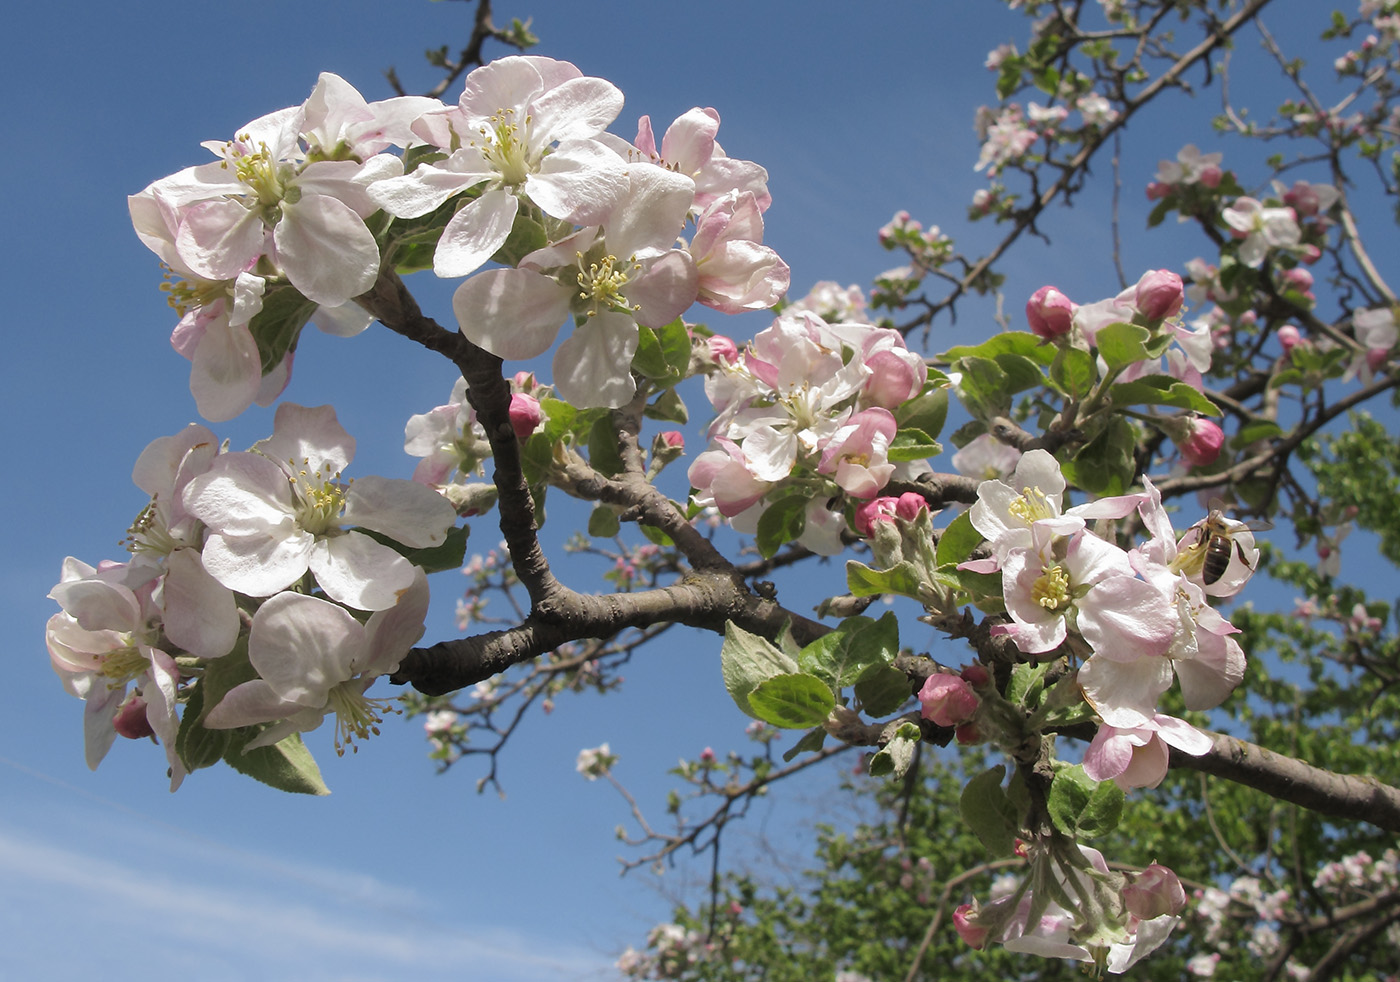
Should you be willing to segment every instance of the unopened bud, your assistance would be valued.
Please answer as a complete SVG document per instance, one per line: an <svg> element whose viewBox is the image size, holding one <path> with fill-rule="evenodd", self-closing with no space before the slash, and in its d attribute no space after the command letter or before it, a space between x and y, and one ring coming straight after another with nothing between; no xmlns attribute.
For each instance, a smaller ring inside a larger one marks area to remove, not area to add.
<svg viewBox="0 0 1400 982"><path fill-rule="evenodd" d="M1160 321L1173 316L1180 312L1184 300L1183 281L1179 275L1169 270L1160 269L1145 273L1137 283L1135 291L1135 305L1141 314L1148 319Z"/></svg>
<svg viewBox="0 0 1400 982"><path fill-rule="evenodd" d="M1026 306L1027 319L1033 332L1044 339L1051 340L1065 335L1071 330L1073 316L1076 306L1069 298L1052 286L1043 286L1034 293Z"/></svg>
<svg viewBox="0 0 1400 982"><path fill-rule="evenodd" d="M509 420L517 438L522 443L532 435L543 419L543 413L539 402L534 397L521 393L514 393L511 397L509 412Z"/></svg>
<svg viewBox="0 0 1400 982"><path fill-rule="evenodd" d="M141 739L154 736L154 732L147 715L147 703L141 696L133 696L120 707L113 719L113 725L117 734L129 739Z"/></svg>
<svg viewBox="0 0 1400 982"><path fill-rule="evenodd" d="M460 517L471 517L488 511L495 505L498 495L497 488L492 484L473 483L469 484L451 484L442 488L441 492L453 506Z"/></svg>

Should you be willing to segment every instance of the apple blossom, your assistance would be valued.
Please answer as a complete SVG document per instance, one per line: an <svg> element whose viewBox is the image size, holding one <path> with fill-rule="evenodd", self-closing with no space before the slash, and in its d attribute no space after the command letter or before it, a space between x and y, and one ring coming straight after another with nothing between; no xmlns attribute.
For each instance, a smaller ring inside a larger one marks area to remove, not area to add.
<svg viewBox="0 0 1400 982"><path fill-rule="evenodd" d="M250 596L269 596L293 584L309 570L331 598L366 611L390 608L413 582L415 567L395 551L353 527L358 526L386 535L414 549L440 545L457 518L452 505L435 491L413 482L372 476L342 484L340 473L354 455L354 442L338 423L331 406L309 409L288 403L278 407L273 435L248 452L222 454L186 486L183 495L184 507L210 529L203 553L205 567L224 586Z"/></svg>
<svg viewBox="0 0 1400 982"><path fill-rule="evenodd" d="M1170 270L1160 269L1143 274L1134 288L1134 302L1140 313L1150 320L1162 320L1176 315L1180 312L1184 298L1182 278Z"/></svg>
<svg viewBox="0 0 1400 982"><path fill-rule="evenodd" d="M1252 197L1242 196L1222 211L1222 218L1240 240L1239 259L1241 263L1256 268L1260 267L1270 249L1290 249L1300 245L1301 235L1293 209L1284 207L1267 207Z"/></svg>
<svg viewBox="0 0 1400 982"><path fill-rule="evenodd" d="M1183 460L1192 467L1204 467L1214 463L1219 456L1225 441L1225 436L1219 425L1210 420L1197 417L1192 417L1185 421L1186 429L1184 437L1177 443Z"/></svg>
<svg viewBox="0 0 1400 982"><path fill-rule="evenodd" d="M287 592L268 599L254 614L248 646L249 661L260 677L233 687L202 719L206 728L221 729L272 723L245 746L247 750L273 745L287 736L319 727L327 714L336 714L336 751L376 733L387 703L363 695L377 677L394 672L403 656L423 635L429 597L426 575L415 567L409 585L400 591L391 605L375 611L363 625L341 606L313 596Z"/></svg>
<svg viewBox="0 0 1400 982"><path fill-rule="evenodd" d="M457 211L442 231L434 256L434 271L441 277L464 277L481 267L507 240L524 198L550 217L581 225L597 225L627 193L626 163L596 137L615 119L623 104L622 92L604 79L585 76L571 63L535 56L512 56L494 61L469 73L457 108L423 116L413 127L418 136L451 153L443 161L422 164L405 176L377 181L369 192L375 204L398 218L425 216L456 194L485 184L482 194Z"/></svg>
<svg viewBox="0 0 1400 982"><path fill-rule="evenodd" d="M1170 746L1194 756L1200 756L1210 751L1212 744L1210 738L1182 720L1158 713L1142 725L1134 727L1118 727L1106 724L1100 726L1084 757L1084 770L1094 781L1112 780L1125 790L1140 787L1156 788L1167 773Z"/></svg>

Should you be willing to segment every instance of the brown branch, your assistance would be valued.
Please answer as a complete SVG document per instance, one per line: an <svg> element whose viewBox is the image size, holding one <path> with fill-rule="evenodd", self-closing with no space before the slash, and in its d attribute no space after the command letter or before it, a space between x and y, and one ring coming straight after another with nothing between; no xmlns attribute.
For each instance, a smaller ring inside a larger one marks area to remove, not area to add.
<svg viewBox="0 0 1400 982"><path fill-rule="evenodd" d="M1198 758L1172 748L1170 766L1189 768L1254 788L1278 800L1298 805L1320 814L1342 819L1363 821L1390 832L1400 832L1400 789L1386 785L1373 778L1338 774L1233 737L1207 732L1214 742L1211 751Z"/></svg>

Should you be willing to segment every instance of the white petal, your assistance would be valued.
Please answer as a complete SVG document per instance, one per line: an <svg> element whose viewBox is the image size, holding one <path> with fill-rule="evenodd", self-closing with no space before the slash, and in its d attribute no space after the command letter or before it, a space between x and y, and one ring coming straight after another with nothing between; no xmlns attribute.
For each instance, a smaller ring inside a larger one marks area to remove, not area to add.
<svg viewBox="0 0 1400 982"><path fill-rule="evenodd" d="M294 527L289 522L265 534L239 537L214 534L208 537L202 554L205 567L214 578L230 589L249 596L262 597L270 596L291 585L306 572L315 537Z"/></svg>
<svg viewBox="0 0 1400 982"><path fill-rule="evenodd" d="M190 390L200 414L209 421L222 422L238 416L254 402L262 381L261 357L255 340L246 325L230 326L225 318L220 318L208 324L193 353L189 383Z"/></svg>
<svg viewBox="0 0 1400 982"><path fill-rule="evenodd" d="M220 584L208 573L195 549L179 549L170 555L162 594L164 628L169 639L185 651L203 658L216 658L228 653L236 642L239 630L239 616L232 591Z"/></svg>
<svg viewBox="0 0 1400 982"><path fill-rule="evenodd" d="M456 524L456 512L451 503L437 491L411 481L369 475L356 479L346 494L343 519L345 524L361 526L383 534L411 548L426 548L443 544L448 531Z"/></svg>
<svg viewBox="0 0 1400 982"><path fill-rule="evenodd" d="M180 256L193 272L212 280L230 280L245 270L263 251L265 227L257 212L249 209L237 198L228 198L198 203L184 212L176 239L176 246Z"/></svg>
<svg viewBox="0 0 1400 982"><path fill-rule="evenodd" d="M525 185L525 194L548 215L586 226L601 224L622 200L629 188L626 163L602 143L590 140L578 140L562 144L542 162L538 173L528 176Z"/></svg>
<svg viewBox="0 0 1400 982"><path fill-rule="evenodd" d="M378 277L380 258L378 245L361 218L353 209L338 199L318 194L307 194L294 205L282 204L282 217L275 227L273 236L279 262L294 286L309 299L325 306L338 306L370 290Z"/></svg>
<svg viewBox="0 0 1400 982"><path fill-rule="evenodd" d="M444 228L434 255L434 272L441 278L457 278L467 276L481 267L507 241L520 205L515 195L501 188L494 188L460 209Z"/></svg>
<svg viewBox="0 0 1400 982"><path fill-rule="evenodd" d="M254 445L254 449L277 463L282 468L293 467L293 474L304 468L313 472L328 472L336 474L344 470L354 458L356 442L339 423L333 406L305 407L292 403L284 403L278 406L274 419L274 434Z"/></svg>
<svg viewBox="0 0 1400 982"><path fill-rule="evenodd" d="M548 277L530 270L514 269L492 269L466 280L453 295L453 308L463 333L469 340L495 355L506 360L521 360L538 356L548 349L568 315L571 291Z"/></svg>
<svg viewBox="0 0 1400 982"><path fill-rule="evenodd" d="M213 460L208 471L192 479L186 487L183 497L186 510L217 532L245 535L262 533L293 517L291 494L284 472L270 460L257 454L244 452L223 454Z"/></svg>
<svg viewBox="0 0 1400 982"><path fill-rule="evenodd" d="M352 531L342 535L317 541L310 554L310 567L319 584L332 599L361 610L380 610L393 606L402 591L411 585L416 567L398 553L362 533Z"/></svg>
<svg viewBox="0 0 1400 982"><path fill-rule="evenodd" d="M310 707L325 706L330 688L354 675L351 665L364 657L366 638L363 626L344 608L321 599L300 594L283 593L269 599L254 616L249 641L249 659L260 675L282 699Z"/></svg>
<svg viewBox="0 0 1400 982"><path fill-rule="evenodd" d="M556 390L567 401L579 408L620 407L631 399L636 390L630 371L631 361L639 342L639 333L635 322L626 315L609 312L596 315L577 328L560 346L553 361L553 371Z"/></svg>

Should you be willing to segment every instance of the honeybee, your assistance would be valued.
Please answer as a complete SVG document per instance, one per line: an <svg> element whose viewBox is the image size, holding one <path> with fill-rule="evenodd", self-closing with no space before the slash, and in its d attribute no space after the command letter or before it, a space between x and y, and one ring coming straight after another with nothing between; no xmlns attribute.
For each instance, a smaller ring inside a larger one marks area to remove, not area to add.
<svg viewBox="0 0 1400 982"><path fill-rule="evenodd" d="M1215 595L1231 595L1239 590L1257 567L1258 553L1254 540L1253 531L1272 528L1268 523L1248 523L1226 518L1220 507L1212 507L1207 516L1189 529L1180 539L1178 556L1172 567L1191 576L1199 574L1207 593ZM1243 569L1222 583L1236 557Z"/></svg>

